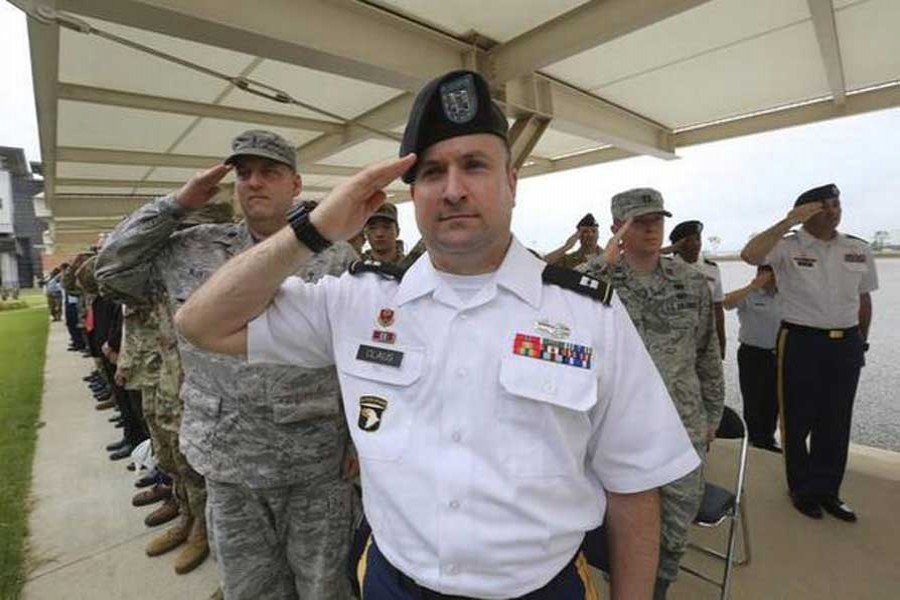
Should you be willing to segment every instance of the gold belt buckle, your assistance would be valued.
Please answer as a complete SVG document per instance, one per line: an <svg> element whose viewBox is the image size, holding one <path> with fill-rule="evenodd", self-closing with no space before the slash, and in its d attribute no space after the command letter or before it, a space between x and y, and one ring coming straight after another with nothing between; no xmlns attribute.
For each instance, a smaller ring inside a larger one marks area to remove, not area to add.
<svg viewBox="0 0 900 600"><path fill-rule="evenodd" d="M829 339L842 339L844 336L844 331L842 330L829 330L828 335Z"/></svg>

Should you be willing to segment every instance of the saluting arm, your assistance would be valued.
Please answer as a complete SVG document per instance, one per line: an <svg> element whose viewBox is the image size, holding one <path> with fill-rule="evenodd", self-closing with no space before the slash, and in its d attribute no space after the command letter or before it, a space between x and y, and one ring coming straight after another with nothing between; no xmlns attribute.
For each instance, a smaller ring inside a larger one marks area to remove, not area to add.
<svg viewBox="0 0 900 600"><path fill-rule="evenodd" d="M658 489L654 489L633 494L609 493L606 519L610 553L611 572L610 577L612 600L648 599L652 598L658 562L660 527L660 505Z"/></svg>
<svg viewBox="0 0 900 600"><path fill-rule="evenodd" d="M543 257L546 263L553 265L562 259L570 249L574 246L578 239L579 232L577 231L570 236L562 246L548 253Z"/></svg>
<svg viewBox="0 0 900 600"><path fill-rule="evenodd" d="M302 266L313 253L298 240L291 228L287 226L274 235L227 262L194 293L175 315L176 328L192 343L205 350L234 355L247 355L247 324L265 310L283 281ZM322 236L331 241L348 240L361 230L367 217L384 202L386 197L382 189L408 169L414 160L414 154L400 159L387 161L368 167L332 191L326 199L309 214L309 220Z"/></svg>
<svg viewBox="0 0 900 600"><path fill-rule="evenodd" d="M781 220L774 225L751 239L745 246L741 252L741 258L749 264L758 266L764 264L766 257L772 250L783 236L794 226L803 223L824 209L824 204L820 202L811 202L795 207Z"/></svg>

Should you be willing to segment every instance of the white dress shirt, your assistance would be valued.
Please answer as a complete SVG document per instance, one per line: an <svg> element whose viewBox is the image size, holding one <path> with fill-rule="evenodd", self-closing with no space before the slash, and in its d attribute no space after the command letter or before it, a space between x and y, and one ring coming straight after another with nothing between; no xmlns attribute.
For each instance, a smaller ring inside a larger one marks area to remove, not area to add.
<svg viewBox="0 0 900 600"><path fill-rule="evenodd" d="M777 295L768 293L760 288L752 291L733 307L737 309L739 322L739 343L763 349L775 349L777 336L781 323L781 314Z"/></svg>
<svg viewBox="0 0 900 600"><path fill-rule="evenodd" d="M688 263L681 258L680 255L674 255L674 259L695 268L705 276L712 298L712 303L722 303L724 299L724 294L720 269L718 265L701 257L694 263Z"/></svg>
<svg viewBox="0 0 900 600"><path fill-rule="evenodd" d="M781 239L766 258L765 262L775 270L783 319L788 322L821 329L846 328L858 325L859 296L877 289L878 281L874 258L868 243L839 233L830 241L819 240L802 228Z"/></svg>
<svg viewBox="0 0 900 600"><path fill-rule="evenodd" d="M614 297L610 307L583 295L541 281L544 264L514 239L501 266L480 290L461 300L452 282L435 271L427 254L414 263L400 283L373 273L328 277L313 285L291 277L282 286L269 308L249 325L248 357L251 362L282 362L316 368L337 364L346 414L360 460L365 511L382 554L394 565L421 585L443 593L493 599L519 596L544 586L577 552L585 532L601 524L606 506L605 491L631 493L654 488L681 477L700 464L661 379L620 301ZM570 362L528 356L522 339L564 349Z"/></svg>

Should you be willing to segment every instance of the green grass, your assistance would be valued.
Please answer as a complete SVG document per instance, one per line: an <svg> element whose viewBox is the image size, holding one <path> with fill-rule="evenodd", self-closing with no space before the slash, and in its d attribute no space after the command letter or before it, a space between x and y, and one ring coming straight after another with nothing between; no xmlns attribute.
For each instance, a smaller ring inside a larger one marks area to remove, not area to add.
<svg viewBox="0 0 900 600"><path fill-rule="evenodd" d="M36 306L30 308L0 313L0 599L14 599L19 597L25 576L23 564L25 542L27 531L28 497L43 384L43 371L48 330L47 308L30 296L25 299Z"/></svg>

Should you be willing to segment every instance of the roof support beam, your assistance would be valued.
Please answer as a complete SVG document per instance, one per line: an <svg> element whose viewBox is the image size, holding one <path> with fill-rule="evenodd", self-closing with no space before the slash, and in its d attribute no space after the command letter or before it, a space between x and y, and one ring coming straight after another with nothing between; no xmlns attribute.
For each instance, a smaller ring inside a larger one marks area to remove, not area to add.
<svg viewBox="0 0 900 600"><path fill-rule="evenodd" d="M58 147L57 152L57 160L61 162L78 162L102 164L149 166L205 169L221 162L223 157L173 154L77 147ZM300 164L297 171L302 175L353 176L359 169L350 167L314 164Z"/></svg>
<svg viewBox="0 0 900 600"><path fill-rule="evenodd" d="M27 21L31 57L32 75L41 149L45 196L48 207L52 208L54 199L55 174L56 170L57 120L57 104L56 87L59 69L59 26L55 24L44 24L30 17Z"/></svg>
<svg viewBox="0 0 900 600"><path fill-rule="evenodd" d="M770 112L753 116L676 132L674 138L675 146L679 148L772 131L900 106L900 84L869 91L849 94L844 105L837 105L827 99L817 102ZM556 160L538 161L523 168L520 173L523 178L633 157L635 153L612 147L595 150Z"/></svg>
<svg viewBox="0 0 900 600"><path fill-rule="evenodd" d="M807 0L810 10L827 78L834 102L839 105L844 103L846 99L846 88L843 68L832 0Z"/></svg>
<svg viewBox="0 0 900 600"><path fill-rule="evenodd" d="M74 84L60 83L57 90L58 98L67 100L112 106L147 110L152 111L259 124L302 130L330 133L340 131L343 127L339 123L260 111L235 108L212 104L93 87Z"/></svg>
<svg viewBox="0 0 900 600"><path fill-rule="evenodd" d="M506 84L506 99L508 115L521 110L553 119L553 128L573 135L597 140L599 144L610 144L635 154L644 154L668 160L676 158L671 131L663 126L618 107L595 96L542 76L519 78Z"/></svg>
<svg viewBox="0 0 900 600"><path fill-rule="evenodd" d="M58 0L59 9L70 12L199 42L398 89L414 91L436 74L461 67L466 44L375 8L357 4L308 0L257 0L250 11L243 2L186 2L182 0Z"/></svg>
<svg viewBox="0 0 900 600"><path fill-rule="evenodd" d="M511 164L514 169L520 169L549 125L550 120L534 115L530 115L517 119L509 131L509 142L511 158Z"/></svg>
<svg viewBox="0 0 900 600"><path fill-rule="evenodd" d="M391 100L362 115L336 132L322 136L298 148L298 156L304 161L313 163L323 158L334 154L368 139L375 137L373 131L357 126L362 125L377 130L388 131L393 129L404 122L408 117L414 98L413 94L405 93Z"/></svg>
<svg viewBox="0 0 900 600"><path fill-rule="evenodd" d="M493 75L496 83L502 83L553 64L704 3L709 0L603 0L589 2L501 45L491 51L489 56L493 63Z"/></svg>

